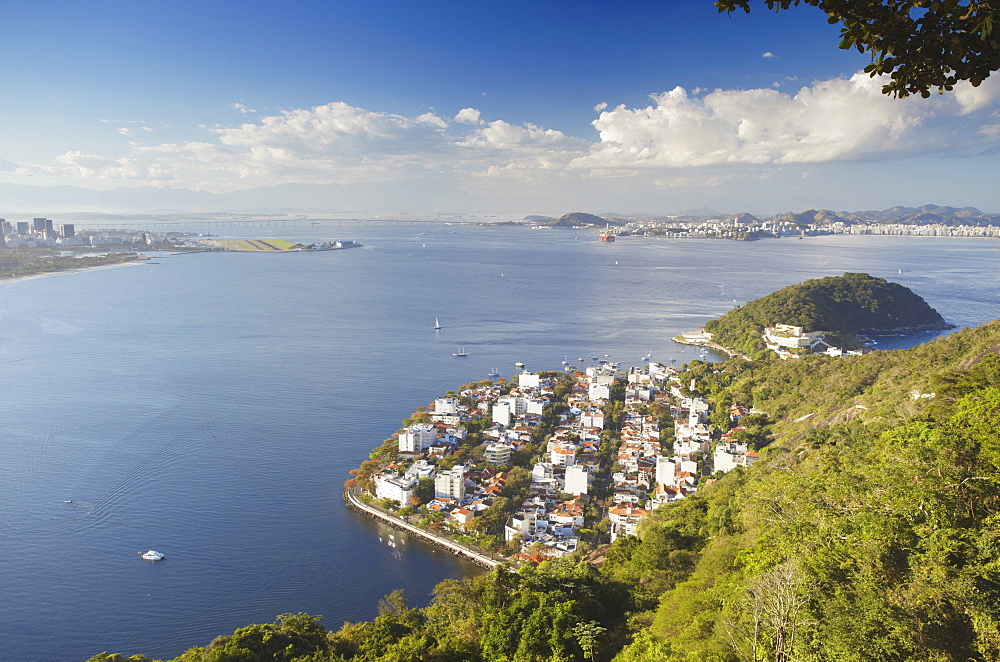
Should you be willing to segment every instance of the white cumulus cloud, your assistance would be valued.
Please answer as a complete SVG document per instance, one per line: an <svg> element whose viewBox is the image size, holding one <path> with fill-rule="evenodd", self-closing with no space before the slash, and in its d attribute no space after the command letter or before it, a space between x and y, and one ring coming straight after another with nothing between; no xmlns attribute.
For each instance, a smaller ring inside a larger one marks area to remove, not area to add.
<svg viewBox="0 0 1000 662"><path fill-rule="evenodd" d="M604 112L593 123L601 138L589 156L576 162L579 167L683 167L731 163L772 164L818 162L874 158L926 148L933 135L918 136L918 128L938 112L950 112L947 103L929 103L921 99L893 99L881 94L882 80L859 73L848 79L823 80L790 95L773 89L716 90L695 98L679 87L668 92L650 96L655 104L641 108L618 107ZM975 102L969 100L959 107L964 108Z"/></svg>
<svg viewBox="0 0 1000 662"><path fill-rule="evenodd" d="M416 122L432 126L443 129L447 127L447 122L445 120L431 112L427 112L415 118Z"/></svg>
<svg viewBox="0 0 1000 662"><path fill-rule="evenodd" d="M851 77L814 82L791 94L774 89L671 91L651 95L649 104L639 107L595 105L594 137L582 138L531 123L518 124L502 120L484 121L479 110L466 107L449 119L432 111L413 116L369 110L340 102L289 110L227 126L205 126L197 139L160 144L129 143L124 154L102 155L71 149L46 165L16 164L17 169L65 177L221 191L287 183L346 184L366 182L442 181L449 187L474 189L491 180L497 183L497 191L520 184L543 188L548 182L572 182L589 189L603 182L617 190L634 190L718 187L739 173L759 178L786 164L884 160L937 151L973 153L1000 140L997 118L989 115L1000 102L1000 78L987 80L980 87L958 86L953 94L900 100L881 95L882 80L860 73ZM131 135L130 122L108 120L124 135ZM152 130L136 121L143 132Z"/></svg>
<svg viewBox="0 0 1000 662"><path fill-rule="evenodd" d="M952 94L961 108L961 114L968 114L996 104L1000 96L1000 76L994 75L985 80L977 87L967 84L961 84L956 86Z"/></svg>
<svg viewBox="0 0 1000 662"><path fill-rule="evenodd" d="M469 124L480 124L482 123L480 110L472 108L463 108L455 115L454 120L457 122Z"/></svg>

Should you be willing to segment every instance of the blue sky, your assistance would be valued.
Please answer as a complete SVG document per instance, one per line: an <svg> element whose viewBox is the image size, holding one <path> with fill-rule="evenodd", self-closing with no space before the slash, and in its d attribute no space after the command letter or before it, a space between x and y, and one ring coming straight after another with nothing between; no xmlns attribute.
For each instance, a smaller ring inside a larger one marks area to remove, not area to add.
<svg viewBox="0 0 1000 662"><path fill-rule="evenodd" d="M329 211L485 211L556 213L572 210L665 213L696 207L765 213L810 207L857 209L930 203L969 205L1000 212L997 188L1000 80L931 99L894 100L879 94L880 83L860 73L868 57L837 49L838 31L812 6L774 14L759 6L750 14L719 15L709 0L664 2L199 2L10 1L6 3L0 38L4 45L0 113L0 210L18 211L18 200L44 201L43 187L63 185L103 191L153 186L143 203L149 209L208 204L224 211L247 205ZM125 194L103 196L101 204L120 209L136 204Z"/></svg>

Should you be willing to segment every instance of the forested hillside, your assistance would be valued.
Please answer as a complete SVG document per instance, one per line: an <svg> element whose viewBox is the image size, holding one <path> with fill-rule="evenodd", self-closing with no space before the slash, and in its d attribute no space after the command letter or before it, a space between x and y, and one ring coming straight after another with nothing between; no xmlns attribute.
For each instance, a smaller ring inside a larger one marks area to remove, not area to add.
<svg viewBox="0 0 1000 662"><path fill-rule="evenodd" d="M1000 545L1000 441L995 434L1000 419L1000 325L996 322L905 352L878 352L847 361L824 359L776 363L759 370L745 370L711 387L719 399L738 398L765 411L779 440L765 454L765 460L741 475L730 474L696 498L704 504L696 519L702 545L694 572L661 597L649 631L617 659L820 660L991 660L1000 658L1000 564L996 561ZM668 512L656 511L643 532L641 545L678 528ZM650 646L662 651L660 658L643 652Z"/></svg>
<svg viewBox="0 0 1000 662"><path fill-rule="evenodd" d="M828 337L840 347L852 349L860 346L854 337L859 333L888 333L903 330L927 330L948 328L943 318L920 297L904 286L865 274L847 273L841 276L809 280L789 286L729 311L719 319L708 322L703 328L714 335L716 344L762 358L766 350L761 336L765 327L786 324L803 327L804 331L832 331Z"/></svg>
<svg viewBox="0 0 1000 662"><path fill-rule="evenodd" d="M852 358L817 357L757 365L733 359L719 366L696 362L688 367L696 388L715 402L714 418L731 401L757 408L755 433L770 441L758 463L726 474L684 500L655 510L635 536L582 556L440 584L430 607L412 610L398 594L386 597L375 620L328 631L312 615L284 615L274 624L250 626L181 655L180 662L387 660L485 661L613 660L617 662L774 660L925 661L1000 659L1000 328L1000 321L949 335L908 351L876 352ZM124 659L102 653L93 662Z"/></svg>

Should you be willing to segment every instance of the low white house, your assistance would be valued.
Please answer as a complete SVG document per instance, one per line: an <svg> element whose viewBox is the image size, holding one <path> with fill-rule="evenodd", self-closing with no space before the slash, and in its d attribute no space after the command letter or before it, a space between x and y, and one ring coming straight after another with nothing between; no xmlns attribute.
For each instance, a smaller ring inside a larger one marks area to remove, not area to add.
<svg viewBox="0 0 1000 662"><path fill-rule="evenodd" d="M414 494L418 479L412 476L406 475L384 476L380 475L375 477L375 497L381 499L388 499L396 501L402 506L408 505L410 499Z"/></svg>
<svg viewBox="0 0 1000 662"><path fill-rule="evenodd" d="M543 508L525 508L517 511L509 518L505 526L505 540L509 541L518 535L527 538L543 535L548 529L548 518Z"/></svg>
<svg viewBox="0 0 1000 662"><path fill-rule="evenodd" d="M716 448L713 457L713 467L715 471L729 472L739 466L746 467L760 459L758 453L749 451L747 445L736 442L732 442L727 444L720 443Z"/></svg>
<svg viewBox="0 0 1000 662"><path fill-rule="evenodd" d="M766 327L763 336L766 346L773 351L779 352L784 349L806 349L822 339L826 332L822 331L804 332L803 327L778 323L775 327Z"/></svg>
<svg viewBox="0 0 1000 662"><path fill-rule="evenodd" d="M649 515L650 511L642 508L623 505L618 505L608 510L608 514L611 525L611 539L613 543L619 537L626 535L633 535L642 519Z"/></svg>

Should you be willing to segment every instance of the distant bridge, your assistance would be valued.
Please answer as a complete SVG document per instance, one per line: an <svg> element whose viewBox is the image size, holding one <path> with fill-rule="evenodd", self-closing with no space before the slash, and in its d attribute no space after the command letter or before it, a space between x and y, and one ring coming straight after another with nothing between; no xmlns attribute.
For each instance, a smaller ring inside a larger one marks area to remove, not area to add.
<svg viewBox="0 0 1000 662"><path fill-rule="evenodd" d="M228 227L307 227L311 226L324 227L404 227L466 225L472 223L450 220L430 219L409 220L405 219L275 219L216 218L214 219L201 219L141 220L106 222L77 222L78 226L90 228L121 229L138 229L164 232L174 230L197 228Z"/></svg>

